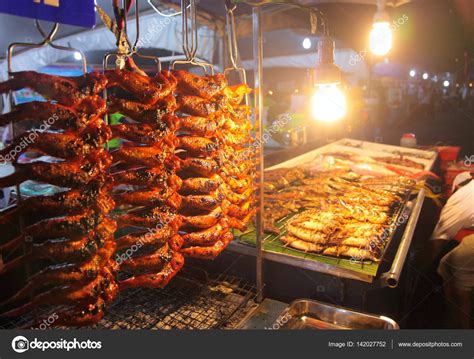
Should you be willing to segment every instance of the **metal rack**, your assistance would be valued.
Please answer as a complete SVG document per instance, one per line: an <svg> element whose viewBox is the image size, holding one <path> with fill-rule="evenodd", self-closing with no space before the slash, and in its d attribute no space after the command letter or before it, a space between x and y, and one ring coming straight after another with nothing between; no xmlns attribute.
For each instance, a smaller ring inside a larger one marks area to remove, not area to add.
<svg viewBox="0 0 474 359"><path fill-rule="evenodd" d="M207 272L199 268L186 267L163 289L135 288L120 293L116 300L107 309L106 316L96 325L85 329L154 329L215 329L234 328L242 318L255 307L256 289L254 285L240 278L223 273L217 276L212 276ZM4 329L30 327L35 318L30 314L13 320L9 320L0 325ZM46 318L54 312L44 307L37 315L42 318ZM59 308L54 308L57 313Z"/></svg>

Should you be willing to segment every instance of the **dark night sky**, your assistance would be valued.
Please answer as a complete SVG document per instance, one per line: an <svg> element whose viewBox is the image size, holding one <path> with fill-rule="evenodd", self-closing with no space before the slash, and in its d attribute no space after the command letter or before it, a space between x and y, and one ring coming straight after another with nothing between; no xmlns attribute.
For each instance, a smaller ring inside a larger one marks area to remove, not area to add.
<svg viewBox="0 0 474 359"><path fill-rule="evenodd" d="M423 0L404 5L390 11L392 20L396 20L404 15L408 16L408 20L394 31L394 46L390 56L391 61L412 65L416 65L434 71L441 71L456 70L463 65L465 50L472 57L474 53L473 38L469 36L467 30L463 26L455 2L448 0ZM330 4L321 6L329 20L332 35L343 40L348 46L358 50L367 49L367 34L369 33L375 8L374 6L347 5ZM465 14L474 22L474 14Z"/></svg>

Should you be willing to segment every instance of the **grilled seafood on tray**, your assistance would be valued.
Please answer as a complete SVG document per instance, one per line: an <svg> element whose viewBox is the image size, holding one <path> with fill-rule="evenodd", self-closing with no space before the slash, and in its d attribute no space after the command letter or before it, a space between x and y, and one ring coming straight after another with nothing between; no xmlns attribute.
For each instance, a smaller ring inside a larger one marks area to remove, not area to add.
<svg viewBox="0 0 474 359"><path fill-rule="evenodd" d="M387 232L396 209L400 206L406 194L410 192L415 182L408 178L389 176L381 177L361 176L349 170L338 170L315 172L312 168L303 166L298 168L283 168L266 172L266 177L264 212L264 230L268 233L282 234L279 238L285 245L306 252L318 253L323 255L349 258L359 261L367 260L378 262L385 248ZM282 233L280 221L286 221Z"/></svg>

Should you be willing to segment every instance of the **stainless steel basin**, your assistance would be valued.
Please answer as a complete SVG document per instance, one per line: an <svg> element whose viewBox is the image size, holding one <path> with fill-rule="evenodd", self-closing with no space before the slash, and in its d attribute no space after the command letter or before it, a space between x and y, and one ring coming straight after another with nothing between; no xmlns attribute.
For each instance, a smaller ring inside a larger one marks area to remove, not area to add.
<svg viewBox="0 0 474 359"><path fill-rule="evenodd" d="M325 330L334 329L338 330L349 329L379 329L396 330L400 328L397 323L388 317L380 316L358 312L348 309L312 300L296 300L290 304L288 308L284 310L278 319L280 329L308 329Z"/></svg>

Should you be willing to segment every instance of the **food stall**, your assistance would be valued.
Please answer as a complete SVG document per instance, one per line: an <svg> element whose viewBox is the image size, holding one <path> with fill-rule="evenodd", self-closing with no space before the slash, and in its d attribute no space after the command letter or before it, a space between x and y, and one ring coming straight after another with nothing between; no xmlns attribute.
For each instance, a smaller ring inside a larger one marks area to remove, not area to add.
<svg viewBox="0 0 474 359"><path fill-rule="evenodd" d="M51 101L21 105L11 102L12 112L0 118L3 125L31 118L32 113L47 120L52 114L58 117L49 125L60 133L43 131L30 147L48 157L16 162L28 148L13 154L16 173L0 178L0 187L16 186L17 206L2 213L2 225L11 232L0 245L2 260L0 271L6 289L1 300L0 326L4 328L47 327L85 327L111 329L182 329L259 328L270 325L280 316L295 318L292 328L313 326L295 320L313 313L326 313L313 328L398 328L394 320L357 311L364 306L343 302L355 310L344 310L332 304L301 301L288 305L272 298L264 272L270 262L326 275L315 280L323 287L328 280L342 280L344 296L351 296L351 286L397 287L425 196L424 182L417 179L420 172L431 170L437 155L433 152L344 139L266 169L262 144L262 45L261 6L252 7L254 59L253 125L250 120L250 93L245 72L238 64L233 6L226 6L231 66L222 72L240 74L240 84L230 85L224 75L216 74L213 65L196 58L198 40L196 1L181 1L181 10L184 59L172 61L169 71L161 71L151 80L132 60L139 57L139 7L135 9L136 40L133 44L127 37L127 8L116 12L115 26L107 25L117 37L118 50L105 54L103 72L86 72L85 55L81 55L85 76L63 78L32 72L14 73L0 88L3 94L29 86ZM24 181L45 182L62 189L43 197L24 193ZM40 45L76 53L54 44L56 25ZM296 299L289 282L271 290L285 292L281 297ZM109 114L121 113L133 121L110 124ZM107 144L114 137L126 142L112 151ZM11 71L15 48L24 44L11 45L7 66ZM193 66L204 72L204 77L187 70ZM116 69L108 63L115 56ZM348 320L334 323L341 315ZM6 155L17 145L3 150ZM160 58L153 58L161 69Z"/></svg>

